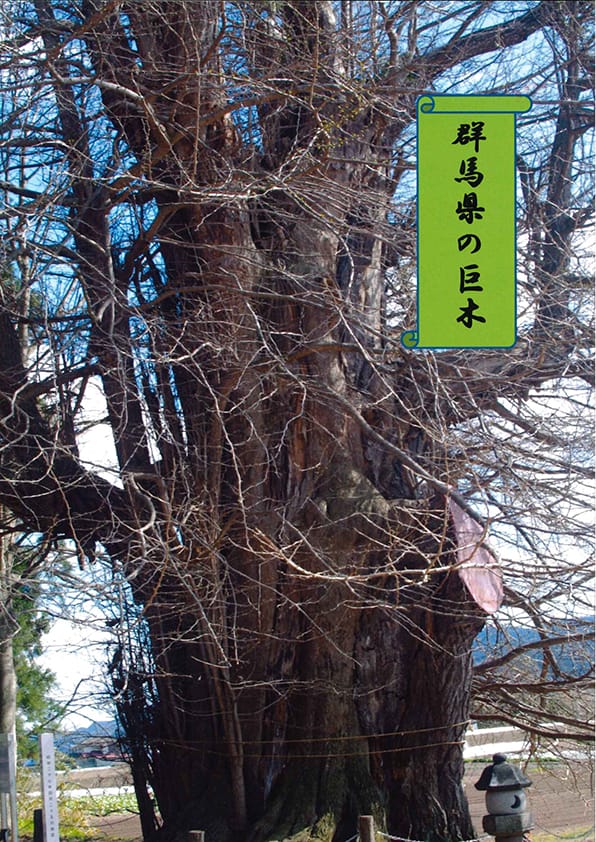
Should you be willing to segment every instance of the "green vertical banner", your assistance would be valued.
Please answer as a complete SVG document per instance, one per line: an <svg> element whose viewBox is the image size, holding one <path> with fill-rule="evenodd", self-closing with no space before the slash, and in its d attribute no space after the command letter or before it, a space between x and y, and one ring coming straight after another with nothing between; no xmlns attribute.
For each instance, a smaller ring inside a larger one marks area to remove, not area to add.
<svg viewBox="0 0 596 842"><path fill-rule="evenodd" d="M511 348L516 342L515 149L515 115L531 109L531 100L525 96L425 96L419 98L417 105L417 223L418 248L417 329L402 334L402 344L408 348Z"/></svg>

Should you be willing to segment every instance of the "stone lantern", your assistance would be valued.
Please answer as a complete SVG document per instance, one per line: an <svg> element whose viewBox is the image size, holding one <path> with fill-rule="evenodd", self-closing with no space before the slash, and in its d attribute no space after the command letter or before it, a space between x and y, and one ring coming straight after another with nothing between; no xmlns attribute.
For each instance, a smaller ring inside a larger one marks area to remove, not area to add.
<svg viewBox="0 0 596 842"><path fill-rule="evenodd" d="M509 765L504 754L494 754L492 763L483 770L475 788L486 793L485 797L488 814L483 817L483 830L496 837L497 842L523 842L525 833L533 827L532 815L527 809L527 797L524 789L532 783L517 766Z"/></svg>

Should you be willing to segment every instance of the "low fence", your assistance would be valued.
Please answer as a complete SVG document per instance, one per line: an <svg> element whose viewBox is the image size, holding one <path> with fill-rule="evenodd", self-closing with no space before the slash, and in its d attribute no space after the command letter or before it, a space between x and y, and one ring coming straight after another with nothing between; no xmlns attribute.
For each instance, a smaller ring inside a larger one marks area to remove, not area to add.
<svg viewBox="0 0 596 842"><path fill-rule="evenodd" d="M413 840L395 836L384 833L375 828L374 816L364 815L359 817L359 832L345 842L378 842L378 836L391 842L422 842L419 840ZM205 835L204 831L192 830L179 835L178 842L205 842ZM464 842L483 842L490 837L486 835Z"/></svg>
<svg viewBox="0 0 596 842"><path fill-rule="evenodd" d="M379 830L376 830L373 816L364 815L359 817L359 833L345 842L355 842L359 839L359 842L377 842L379 837L385 840L390 840L390 842L422 842L419 840L413 840L387 834ZM486 835L478 838L464 841L467 842L482 842L490 837Z"/></svg>

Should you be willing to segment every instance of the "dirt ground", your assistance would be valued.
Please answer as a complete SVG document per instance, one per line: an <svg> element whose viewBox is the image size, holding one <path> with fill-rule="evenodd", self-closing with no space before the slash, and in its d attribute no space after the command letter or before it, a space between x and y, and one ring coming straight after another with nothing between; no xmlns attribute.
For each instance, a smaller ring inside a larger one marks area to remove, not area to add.
<svg viewBox="0 0 596 842"><path fill-rule="evenodd" d="M533 783L528 792L535 824L534 835L546 833L563 838L565 833L579 828L584 829L594 827L594 782L587 764L576 764L573 776L566 765L555 763L545 763L542 769L532 768L526 771ZM142 840L138 817L129 815L115 815L97 820L98 835L96 839L111 842L122 840L138 842ZM127 766L81 770L71 777L78 787L103 787L120 785L130 782ZM479 835L483 835L482 826L482 817L485 813L484 794L477 791L474 786L485 764L476 762L466 764L465 786L475 827ZM596 842L593 831L581 836L581 842Z"/></svg>

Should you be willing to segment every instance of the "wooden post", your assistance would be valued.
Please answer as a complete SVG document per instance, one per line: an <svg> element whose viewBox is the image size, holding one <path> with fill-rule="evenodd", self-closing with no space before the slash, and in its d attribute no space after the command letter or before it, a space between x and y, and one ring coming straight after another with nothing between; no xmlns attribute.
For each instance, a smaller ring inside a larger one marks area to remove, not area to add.
<svg viewBox="0 0 596 842"><path fill-rule="evenodd" d="M365 815L359 817L359 828L360 842L375 842L375 833L374 820L373 816Z"/></svg>
<svg viewBox="0 0 596 842"><path fill-rule="evenodd" d="M2 838L10 838L11 842L18 842L17 798L16 787L16 741L14 731L0 734L0 822Z"/></svg>
<svg viewBox="0 0 596 842"><path fill-rule="evenodd" d="M35 809L33 813L33 842L44 842L43 817L43 813L42 809Z"/></svg>

